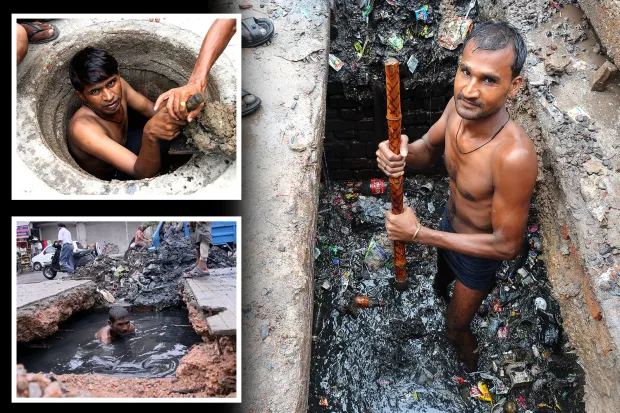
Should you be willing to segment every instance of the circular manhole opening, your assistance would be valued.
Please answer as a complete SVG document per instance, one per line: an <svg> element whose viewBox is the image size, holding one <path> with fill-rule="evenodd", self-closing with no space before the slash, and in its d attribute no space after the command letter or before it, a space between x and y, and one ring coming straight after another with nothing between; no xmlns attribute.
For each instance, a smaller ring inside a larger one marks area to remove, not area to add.
<svg viewBox="0 0 620 413"><path fill-rule="evenodd" d="M195 64L202 40L198 35L176 26L129 20L100 23L79 19L58 22L66 24L59 40L45 50L33 50L37 58L21 63L18 75L17 102L17 151L24 162L41 180L62 194L134 194L147 193L170 194L191 194L213 181L229 167L231 160L221 154L171 155L158 176L148 179L124 181L107 181L96 178L80 168L68 150L66 125L81 104L69 80L68 63L77 52L87 46L104 49L118 61L120 74L134 89L154 102L160 94L170 89L186 84ZM210 72L205 99L209 101L224 101L228 103L235 101L235 70L229 60L221 56ZM141 127L146 120L134 112L129 112L129 128Z"/></svg>

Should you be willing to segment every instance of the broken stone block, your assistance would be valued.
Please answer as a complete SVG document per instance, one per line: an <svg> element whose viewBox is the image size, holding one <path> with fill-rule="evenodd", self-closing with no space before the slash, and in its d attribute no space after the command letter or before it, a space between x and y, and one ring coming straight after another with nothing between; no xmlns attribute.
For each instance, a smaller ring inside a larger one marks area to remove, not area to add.
<svg viewBox="0 0 620 413"><path fill-rule="evenodd" d="M607 61L593 74L590 80L591 88L592 91L604 91L607 85L616 74L618 70L616 66L611 63Z"/></svg>
<svg viewBox="0 0 620 413"><path fill-rule="evenodd" d="M574 43L585 40L587 36L584 30L579 26L575 26L570 33L570 40Z"/></svg>
<svg viewBox="0 0 620 413"><path fill-rule="evenodd" d="M550 75L560 75L564 73L565 69L570 63L570 57L551 57L545 61L545 68L546 72Z"/></svg>
<svg viewBox="0 0 620 413"><path fill-rule="evenodd" d="M45 388L43 395L44 398L58 398L63 397L63 395L61 387L59 383L58 382L54 382Z"/></svg>
<svg viewBox="0 0 620 413"><path fill-rule="evenodd" d="M587 173L590 174L599 174L600 172L603 168L603 164L598 161L590 160L584 163L584 167Z"/></svg>

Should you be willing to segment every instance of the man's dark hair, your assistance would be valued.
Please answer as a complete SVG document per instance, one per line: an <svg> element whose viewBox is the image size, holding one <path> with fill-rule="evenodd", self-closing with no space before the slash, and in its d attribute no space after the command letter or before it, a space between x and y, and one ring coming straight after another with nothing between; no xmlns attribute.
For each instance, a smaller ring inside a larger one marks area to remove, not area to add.
<svg viewBox="0 0 620 413"><path fill-rule="evenodd" d="M56 226L66 228L66 225L63 223L58 223L58 225Z"/></svg>
<svg viewBox="0 0 620 413"><path fill-rule="evenodd" d="M129 317L129 313L125 307L119 306L112 306L109 312L109 319L112 323L119 319L124 319Z"/></svg>
<svg viewBox="0 0 620 413"><path fill-rule="evenodd" d="M527 51L523 37L517 29L511 25L504 22L488 21L477 24L467 38L464 44L464 49L470 41L474 42L474 51L478 49L487 50L500 50L509 46L513 46L514 56L513 61L511 66L513 79L519 75L526 59Z"/></svg>
<svg viewBox="0 0 620 413"><path fill-rule="evenodd" d="M69 69L69 76L74 89L80 92L84 91L86 85L101 82L117 73L118 73L118 64L115 58L102 49L87 47L77 53L70 62Z"/></svg>

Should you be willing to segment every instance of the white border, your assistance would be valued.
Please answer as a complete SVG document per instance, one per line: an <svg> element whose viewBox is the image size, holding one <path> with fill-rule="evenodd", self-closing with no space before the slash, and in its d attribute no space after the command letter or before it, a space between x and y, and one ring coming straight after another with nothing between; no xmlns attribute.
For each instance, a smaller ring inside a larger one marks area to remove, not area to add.
<svg viewBox="0 0 620 413"><path fill-rule="evenodd" d="M228 47L233 47L236 70L236 122L237 126L236 147L236 182L229 188L204 194L179 195L161 195L166 199L234 200L242 200L242 180L241 101L241 66L242 62L241 31L241 14L149 14L30 14L18 13L11 16L11 40L12 66L11 70L12 94L11 112L12 116L11 152L12 156L11 169L11 192L12 200L53 199L155 199L158 195L129 195L125 194L111 195L64 195L51 188L43 192L34 191L30 194L26 195L17 191L19 180L16 174L16 160L19 156L16 147L16 91L17 87L16 80L17 67L16 58L16 19L75 19L79 18L86 19L96 18L111 19L147 19L155 17L172 19L170 24L174 24L178 19L203 16L213 19L219 18L230 19L236 19L236 33L230 41ZM44 185L42 179L37 176L40 181L39 185ZM225 50L228 55L232 54Z"/></svg>
<svg viewBox="0 0 620 413"><path fill-rule="evenodd" d="M235 398L126 398L16 398L16 367L17 363L16 330L16 294L17 276L15 266L11 264L12 280L12 398L12 402L58 402L90 402L94 403L109 402L153 402L170 401L186 403L190 402L207 403L241 403L242 381L241 350L243 346L241 326L242 309L241 302L242 247L241 238L242 233L241 224L241 217L237 216L233 217L226 216L222 217L167 217L57 217L34 217L12 216L11 234L12 246L12 253L11 257L15 257L17 251L16 244L16 221L44 221L113 222L136 221L229 221L236 222L237 232L236 303L236 324L237 328L236 335L236 379L237 389Z"/></svg>

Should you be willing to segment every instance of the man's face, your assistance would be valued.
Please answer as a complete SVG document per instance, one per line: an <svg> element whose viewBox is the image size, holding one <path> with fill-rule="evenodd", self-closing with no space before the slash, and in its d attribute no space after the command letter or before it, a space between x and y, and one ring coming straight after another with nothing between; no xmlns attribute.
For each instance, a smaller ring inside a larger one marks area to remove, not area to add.
<svg viewBox="0 0 620 413"><path fill-rule="evenodd" d="M454 82L454 94L457 113L463 118L468 120L481 119L488 117L498 112L505 104L507 98L515 96L522 81L521 75L512 80L512 71L511 67L514 57L513 47L508 47L498 50L485 50L479 49L475 50L476 46L475 41L470 41L464 49Z"/></svg>
<svg viewBox="0 0 620 413"><path fill-rule="evenodd" d="M115 113L121 109L122 86L119 74L115 74L101 82L87 85L82 93L76 92L81 99L89 106L98 112L110 115Z"/></svg>
<svg viewBox="0 0 620 413"><path fill-rule="evenodd" d="M126 318L118 319L113 322L109 320L108 322L113 333L120 336L125 335L129 332L131 326L130 322L129 317Z"/></svg>

